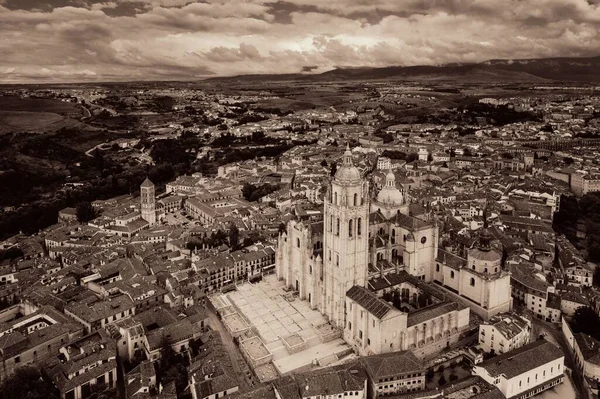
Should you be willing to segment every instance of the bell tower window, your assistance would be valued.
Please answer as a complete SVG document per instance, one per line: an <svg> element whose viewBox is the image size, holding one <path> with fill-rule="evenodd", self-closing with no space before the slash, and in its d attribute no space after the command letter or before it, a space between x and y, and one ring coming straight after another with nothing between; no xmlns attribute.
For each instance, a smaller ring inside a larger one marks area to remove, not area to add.
<svg viewBox="0 0 600 399"><path fill-rule="evenodd" d="M353 221L351 218L348 223L348 227L349 231L348 236L351 237L353 236Z"/></svg>

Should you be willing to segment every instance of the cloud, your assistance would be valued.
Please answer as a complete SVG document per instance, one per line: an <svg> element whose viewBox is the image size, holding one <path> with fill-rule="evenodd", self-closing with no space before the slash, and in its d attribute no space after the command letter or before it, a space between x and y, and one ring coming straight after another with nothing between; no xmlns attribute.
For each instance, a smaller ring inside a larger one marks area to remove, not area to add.
<svg viewBox="0 0 600 399"><path fill-rule="evenodd" d="M214 74L227 75L250 73L285 73L314 71L307 66L318 65L318 72L340 65L351 66L430 65L452 62L478 62L498 58L529 58L555 56L596 56L600 45L600 1L577 0L384 0L205 0L201 2L184 0L0 0L0 55L0 70L11 71L0 76L0 81L83 80L193 79Z"/></svg>

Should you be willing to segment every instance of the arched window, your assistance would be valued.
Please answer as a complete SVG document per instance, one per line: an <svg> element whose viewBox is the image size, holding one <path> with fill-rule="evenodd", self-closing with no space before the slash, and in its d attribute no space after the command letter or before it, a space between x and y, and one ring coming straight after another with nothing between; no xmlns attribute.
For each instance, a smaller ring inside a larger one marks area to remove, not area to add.
<svg viewBox="0 0 600 399"><path fill-rule="evenodd" d="M357 235L359 235L360 237L361 233L362 219L363 218L358 218L357 221Z"/></svg>
<svg viewBox="0 0 600 399"><path fill-rule="evenodd" d="M496 266L494 270L495 273L498 272L498 268Z"/></svg>
<svg viewBox="0 0 600 399"><path fill-rule="evenodd" d="M351 237L353 236L353 221L351 218L348 223L348 230L349 228L348 236Z"/></svg>
<svg viewBox="0 0 600 399"><path fill-rule="evenodd" d="M451 271L450 273L450 277L453 278L454 278L455 274L454 271Z"/></svg>
<svg viewBox="0 0 600 399"><path fill-rule="evenodd" d="M484 268L484 273L488 273L488 269L486 268Z"/></svg>
<svg viewBox="0 0 600 399"><path fill-rule="evenodd" d="M335 192L334 195L334 201L335 205L338 205L338 199L337 192Z"/></svg>
<svg viewBox="0 0 600 399"><path fill-rule="evenodd" d="M336 266L339 266L339 254L336 254Z"/></svg>
<svg viewBox="0 0 600 399"><path fill-rule="evenodd" d="M333 215L330 215L329 224L329 232L331 232L333 227Z"/></svg>
<svg viewBox="0 0 600 399"><path fill-rule="evenodd" d="M336 220L336 235L338 235L339 237L340 231L340 220L338 217Z"/></svg>
<svg viewBox="0 0 600 399"><path fill-rule="evenodd" d="M354 206L357 206L358 204L358 195L356 192L354 195L354 198L353 202Z"/></svg>
<svg viewBox="0 0 600 399"><path fill-rule="evenodd" d="M395 258L393 259L397 258L398 253L397 250L398 249L393 249L392 252L392 258Z"/></svg>
<svg viewBox="0 0 600 399"><path fill-rule="evenodd" d="M475 286L475 280L472 276L470 279L470 284L471 286Z"/></svg>
<svg viewBox="0 0 600 399"><path fill-rule="evenodd" d="M472 265L472 270L475 270L475 265Z"/></svg>
<svg viewBox="0 0 600 399"><path fill-rule="evenodd" d="M440 271L440 267L439 264L436 264L436 272L439 272Z"/></svg>
<svg viewBox="0 0 600 399"><path fill-rule="evenodd" d="M296 241L297 241L297 247L300 248L300 240L298 237Z"/></svg>
<svg viewBox="0 0 600 399"><path fill-rule="evenodd" d="M396 243L396 234L395 229L392 229L391 243L394 244Z"/></svg>

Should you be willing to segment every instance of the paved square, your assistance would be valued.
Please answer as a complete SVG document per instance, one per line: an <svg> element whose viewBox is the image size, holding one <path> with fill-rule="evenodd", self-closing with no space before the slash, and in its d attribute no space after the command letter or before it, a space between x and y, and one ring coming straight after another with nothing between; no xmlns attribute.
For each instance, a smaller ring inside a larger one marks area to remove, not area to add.
<svg viewBox="0 0 600 399"><path fill-rule="evenodd" d="M326 319L321 315L319 311L310 309L308 302L295 298L289 301L285 297L291 298L290 294L284 290L284 283L277 280L276 276L272 275L263 278L261 282L254 284L245 284L238 286L237 290L226 294L227 300L232 303L249 323L253 330L257 332L262 341L272 354L273 363L280 374L285 374L298 369L310 368L312 363L328 363L333 362L337 359L336 355L348 354L350 348L341 338L327 343L322 343L316 327L327 323ZM293 334L298 334L306 343L307 349L290 355L282 338L287 337Z"/></svg>

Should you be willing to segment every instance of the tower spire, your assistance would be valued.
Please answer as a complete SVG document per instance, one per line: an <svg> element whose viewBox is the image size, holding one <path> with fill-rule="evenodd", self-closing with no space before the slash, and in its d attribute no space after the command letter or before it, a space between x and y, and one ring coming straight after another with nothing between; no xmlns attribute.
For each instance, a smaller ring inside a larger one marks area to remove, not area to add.
<svg viewBox="0 0 600 399"><path fill-rule="evenodd" d="M352 153L349 146L349 145L348 141L347 144L346 149L343 156L343 165L346 166L353 166L352 157Z"/></svg>

